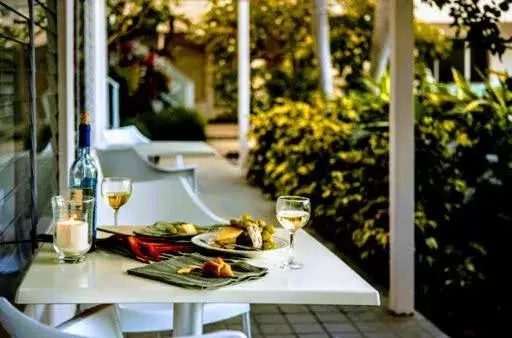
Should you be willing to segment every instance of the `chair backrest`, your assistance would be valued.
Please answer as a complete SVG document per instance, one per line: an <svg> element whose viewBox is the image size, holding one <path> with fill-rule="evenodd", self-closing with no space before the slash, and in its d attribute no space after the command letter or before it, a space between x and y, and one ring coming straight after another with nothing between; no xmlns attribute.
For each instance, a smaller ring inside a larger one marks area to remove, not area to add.
<svg viewBox="0 0 512 338"><path fill-rule="evenodd" d="M69 333L62 332L57 329L49 327L27 316L17 309L4 298L0 298L0 322L9 335L15 338L35 337L40 338L62 338L85 337Z"/></svg>
<svg viewBox="0 0 512 338"><path fill-rule="evenodd" d="M200 225L225 224L229 222L216 215L202 202L198 196L184 179L180 177L173 177L155 181L137 182L133 183L133 192L126 205L121 208L119 212L119 224L136 226L141 225L150 225L160 220L169 221L185 221ZM109 225L113 224L113 212L106 202L102 201L98 203L98 225Z"/></svg>
<svg viewBox="0 0 512 338"><path fill-rule="evenodd" d="M122 328L117 311L117 307L111 304L101 304L93 307L81 313L72 319L58 326L59 331L69 334L82 335L89 337L98 337L123 338Z"/></svg>
<svg viewBox="0 0 512 338"><path fill-rule="evenodd" d="M137 127L133 125L121 127L120 128L110 129L103 131L103 138L102 142L104 147L127 145L133 146L134 144L149 143L152 141L146 137L139 131Z"/></svg>
<svg viewBox="0 0 512 338"><path fill-rule="evenodd" d="M131 147L120 147L116 148L96 148L96 155L98 158L102 174L105 177L111 176L124 177L129 177L135 182L157 180L165 178L178 176L186 178L195 190L196 188L195 166L185 166L181 165L178 167L167 169L159 168L143 158Z"/></svg>
<svg viewBox="0 0 512 338"><path fill-rule="evenodd" d="M220 330L222 331L217 331L200 335L188 336L183 336L180 338L247 338L247 337L243 332L231 330Z"/></svg>

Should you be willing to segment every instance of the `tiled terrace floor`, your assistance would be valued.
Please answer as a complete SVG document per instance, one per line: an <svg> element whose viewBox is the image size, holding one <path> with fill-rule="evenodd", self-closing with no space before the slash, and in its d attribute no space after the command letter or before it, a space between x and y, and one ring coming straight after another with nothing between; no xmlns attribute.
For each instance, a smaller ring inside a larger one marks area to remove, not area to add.
<svg viewBox="0 0 512 338"><path fill-rule="evenodd" d="M260 305L252 305L252 333L254 338L265 337L280 337L284 338L293 337L337 337L344 338L367 337L385 338L398 337L447 337L443 333L420 314L410 317L396 317L390 314L385 307L386 301L386 296L382 292L383 306L379 307L355 306L309 305L282 305L278 304ZM215 213L224 218L237 217L245 212L268 221L275 222L273 202L265 200L259 190L249 187L241 176L238 168L221 158L184 158L187 164L198 164L198 172L200 195L203 200ZM221 329L241 329L241 318L234 318L225 322L208 325L205 331L211 331ZM159 334L129 334L128 338L169 337L171 332L163 332ZM329 243L324 242L326 246L333 248Z"/></svg>

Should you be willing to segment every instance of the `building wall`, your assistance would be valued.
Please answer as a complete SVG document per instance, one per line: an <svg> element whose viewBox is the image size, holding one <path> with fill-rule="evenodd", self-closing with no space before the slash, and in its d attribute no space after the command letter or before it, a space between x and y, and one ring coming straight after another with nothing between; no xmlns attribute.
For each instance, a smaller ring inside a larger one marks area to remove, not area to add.
<svg viewBox="0 0 512 338"><path fill-rule="evenodd" d="M209 62L207 53L203 49L193 46L188 46L184 44L179 44L173 47L172 52L174 60L173 65L194 82L195 90L195 99L196 109L198 109L204 117L209 118L214 116L213 95L213 90L211 80L211 73L209 70Z"/></svg>
<svg viewBox="0 0 512 338"><path fill-rule="evenodd" d="M507 50L501 59L497 56L491 56L490 61L490 66L491 70L503 72L507 72L512 75L512 50ZM502 34L506 37L512 36L512 23L505 23L500 26Z"/></svg>
<svg viewBox="0 0 512 338"><path fill-rule="evenodd" d="M503 54L501 58L496 55L490 55L489 60L489 68L494 71L501 72L507 72L512 76L512 50L509 49ZM456 36L455 31L449 24L445 23L430 23L442 29L447 36L454 37ZM500 29L504 37L508 37L512 36L512 22L504 22L500 24ZM496 82L496 77L491 74L491 81Z"/></svg>

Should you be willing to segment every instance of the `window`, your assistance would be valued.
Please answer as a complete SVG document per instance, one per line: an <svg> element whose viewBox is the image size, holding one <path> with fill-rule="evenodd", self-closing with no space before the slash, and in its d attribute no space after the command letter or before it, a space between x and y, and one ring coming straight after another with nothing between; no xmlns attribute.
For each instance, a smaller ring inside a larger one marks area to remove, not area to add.
<svg viewBox="0 0 512 338"><path fill-rule="evenodd" d="M58 135L57 131L58 115L58 87L59 75L57 69L58 62L57 41L57 0L0 0L0 291L0 296L10 296L14 290L21 272L30 259L36 233L43 233L48 230L51 218L50 197L58 192Z"/></svg>
<svg viewBox="0 0 512 338"><path fill-rule="evenodd" d="M439 81L441 82L448 83L453 82L453 78L452 69L456 69L459 73L464 74L465 64L465 48L463 40L454 40L453 43L452 50L450 54L446 59L438 61L439 63Z"/></svg>
<svg viewBox="0 0 512 338"><path fill-rule="evenodd" d="M486 74L489 68L490 58L489 60L489 55L485 48L481 48L477 45L470 47L470 58L471 62L470 77L470 82L482 82L482 78L481 74Z"/></svg>
<svg viewBox="0 0 512 338"><path fill-rule="evenodd" d="M482 82L482 78L479 73L485 74L488 70L490 61L488 53L485 48L481 48L477 45L469 47L464 40L454 40L451 53L445 60L437 60L432 64L427 64L432 70L437 80L444 83L453 83L453 78L452 69L454 69L464 76L465 79L474 83Z"/></svg>

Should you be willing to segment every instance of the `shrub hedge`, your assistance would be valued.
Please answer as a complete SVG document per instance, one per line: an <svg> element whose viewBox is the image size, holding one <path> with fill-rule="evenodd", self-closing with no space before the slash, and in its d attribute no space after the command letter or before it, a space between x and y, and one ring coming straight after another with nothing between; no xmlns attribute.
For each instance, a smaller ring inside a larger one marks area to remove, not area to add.
<svg viewBox="0 0 512 338"><path fill-rule="evenodd" d="M507 206L511 190L512 118L511 110L512 94L509 90L509 82L503 81L497 89L489 86L483 97L478 97L458 73L454 73L459 93L452 94L440 85L419 81L415 93L415 159L416 291L418 308L449 333L458 336L464 332L487 333L505 323L505 312L511 308L499 295L507 288L502 276L506 262L507 233L512 221L512 213ZM283 194L298 194L310 197L313 203L312 224L318 231L334 239L343 251L358 255L377 281L387 284L389 231L388 214L389 175L388 129L389 79L385 78L380 84L370 84L370 91L355 91L328 104L319 100L312 104L283 100L269 111L253 115L250 136L255 142L249 158L248 181L260 187L271 199Z"/></svg>
<svg viewBox="0 0 512 338"><path fill-rule="evenodd" d="M151 112L143 113L131 118L126 119L122 121L123 125L136 125L142 133L153 140L173 140L196 141L202 141L206 140L205 121L201 114L196 109L190 109L180 106L170 106L157 113Z"/></svg>

